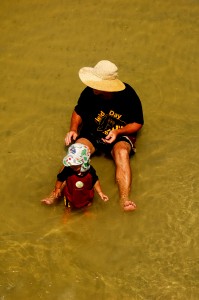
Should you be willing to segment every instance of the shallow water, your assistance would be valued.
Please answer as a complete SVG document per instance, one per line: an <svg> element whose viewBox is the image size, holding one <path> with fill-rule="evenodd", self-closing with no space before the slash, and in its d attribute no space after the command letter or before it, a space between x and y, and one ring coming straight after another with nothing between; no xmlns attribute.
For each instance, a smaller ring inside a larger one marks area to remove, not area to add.
<svg viewBox="0 0 199 300"><path fill-rule="evenodd" d="M1 141L0 164L1 194L0 208L1 226L0 249L0 300L21 299L95 299L104 300L129 299L194 300L199 298L198 221L199 194L198 187L198 138L199 134L198 107L198 25L199 1L170 0L149 2L145 0L84 1L26 1L2 1L0 5L0 33L1 37L0 80L1 84L0 107L0 135ZM64 154L64 136L68 129L72 110L83 87L77 74L80 67L93 65L102 59L110 59L119 66L120 78L133 86L142 100L145 118L145 125L138 139L136 156L132 158L133 178L132 196L138 205L137 211L125 215L119 210L117 187L114 182L114 171L113 162L103 157L94 157L91 162L97 170L104 190L110 197L109 203L102 203L97 197L89 215L78 213L65 221L63 203L53 207L41 206L40 201L52 188Z"/></svg>

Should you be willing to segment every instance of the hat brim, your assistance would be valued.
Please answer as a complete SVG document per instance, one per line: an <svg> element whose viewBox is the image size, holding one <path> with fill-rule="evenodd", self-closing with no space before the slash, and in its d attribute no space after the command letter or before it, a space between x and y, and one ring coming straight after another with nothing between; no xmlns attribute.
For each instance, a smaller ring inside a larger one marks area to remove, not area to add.
<svg viewBox="0 0 199 300"><path fill-rule="evenodd" d="M121 91L125 89L125 86L123 82L118 79L114 79L108 80L109 79L104 80L98 77L94 74L93 73L93 68L87 67L85 67L80 69L79 74L80 79L85 85L97 90L108 92L114 92Z"/></svg>

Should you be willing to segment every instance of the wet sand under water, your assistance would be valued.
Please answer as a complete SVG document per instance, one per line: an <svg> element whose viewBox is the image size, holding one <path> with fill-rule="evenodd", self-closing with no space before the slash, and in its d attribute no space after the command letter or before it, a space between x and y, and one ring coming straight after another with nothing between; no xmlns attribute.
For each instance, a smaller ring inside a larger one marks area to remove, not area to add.
<svg viewBox="0 0 199 300"><path fill-rule="evenodd" d="M195 300L199 298L198 231L198 174L199 129L198 112L198 30L199 3L195 1L154 1L150 3L146 0L82 1L24 1L3 1L0 5L0 32L1 38L0 55L0 125L0 137L1 141L0 158L1 178L0 199L1 234L0 241L0 299L8 300L13 299L60 299L130 299ZM145 124L139 136L136 155L132 158L133 180L132 197L139 207L134 213L123 213L119 210L117 187L114 181L114 162L103 157L94 157L91 162L97 170L104 190L110 197L109 203L103 203L97 198L88 216L77 212L65 222L63 202L53 208L40 205L40 199L47 195L53 186L64 154L64 137L69 127L71 113L80 93L84 87L78 77L78 70L84 66L92 66L102 59L109 59L118 65L120 78L134 87L142 101L145 119Z"/></svg>

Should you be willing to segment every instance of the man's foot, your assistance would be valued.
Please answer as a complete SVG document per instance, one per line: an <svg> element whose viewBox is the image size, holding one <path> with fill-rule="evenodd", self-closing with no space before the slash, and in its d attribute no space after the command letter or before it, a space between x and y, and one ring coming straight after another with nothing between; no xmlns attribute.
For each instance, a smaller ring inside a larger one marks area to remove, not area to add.
<svg viewBox="0 0 199 300"><path fill-rule="evenodd" d="M47 205L51 205L55 203L57 199L54 195L54 192L52 192L49 196L41 200L42 203Z"/></svg>
<svg viewBox="0 0 199 300"><path fill-rule="evenodd" d="M136 204L132 201L128 201L130 200L126 201L123 203L123 210L126 211L132 211L136 209Z"/></svg>

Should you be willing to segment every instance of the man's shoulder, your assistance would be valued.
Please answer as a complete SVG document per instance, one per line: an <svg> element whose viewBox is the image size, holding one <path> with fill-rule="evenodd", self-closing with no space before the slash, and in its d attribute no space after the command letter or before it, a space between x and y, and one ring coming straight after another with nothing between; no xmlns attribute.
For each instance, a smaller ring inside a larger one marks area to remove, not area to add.
<svg viewBox="0 0 199 300"><path fill-rule="evenodd" d="M84 88L81 93L81 96L90 95L92 90L91 88L87 86L87 87Z"/></svg>
<svg viewBox="0 0 199 300"><path fill-rule="evenodd" d="M79 103L85 103L83 104L88 103L92 103L92 89L89 87L85 87L87 88L84 88L79 97Z"/></svg>
<svg viewBox="0 0 199 300"><path fill-rule="evenodd" d="M126 96L125 97L130 99L139 100L139 97L134 89L131 85L124 82L125 86L125 88L122 92L124 93L122 94Z"/></svg>
<svg viewBox="0 0 199 300"><path fill-rule="evenodd" d="M122 91L127 92L131 93L129 92L133 93L131 92L135 93L135 90L134 89L130 84L123 82L125 86L125 89Z"/></svg>

